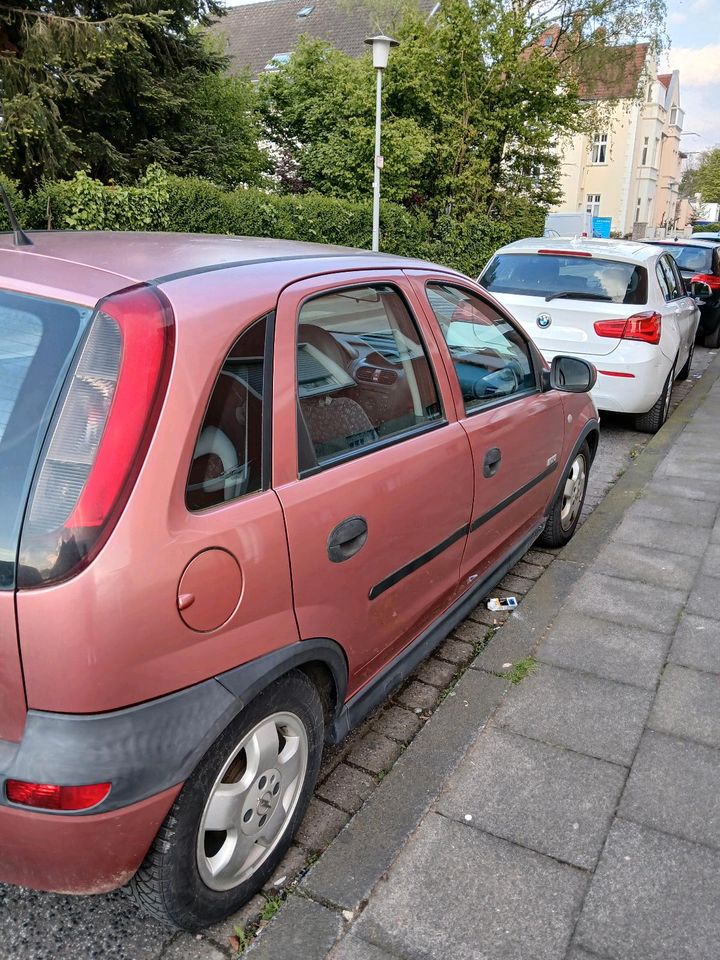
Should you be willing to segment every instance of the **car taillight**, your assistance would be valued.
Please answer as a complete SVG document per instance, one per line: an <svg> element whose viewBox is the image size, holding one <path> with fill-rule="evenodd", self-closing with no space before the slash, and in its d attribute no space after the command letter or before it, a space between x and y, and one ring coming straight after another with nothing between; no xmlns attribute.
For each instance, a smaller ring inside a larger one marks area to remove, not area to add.
<svg viewBox="0 0 720 960"><path fill-rule="evenodd" d="M691 278L690 283L699 282L705 283L714 291L720 291L720 276L703 274L697 274Z"/></svg>
<svg viewBox="0 0 720 960"><path fill-rule="evenodd" d="M594 328L597 335L601 337L641 341L657 345L660 341L662 317L659 313L650 311L635 314L626 319L613 319L594 322Z"/></svg>
<svg viewBox="0 0 720 960"><path fill-rule="evenodd" d="M169 377L174 339L174 323L171 305L160 291L149 286L137 286L110 296L99 303L45 443L36 474L21 535L17 582L18 588L27 588L65 579L86 566L104 543L126 502L152 436Z"/></svg>
<svg viewBox="0 0 720 960"><path fill-rule="evenodd" d="M76 786L67 786L33 783L9 779L6 783L6 796L10 802L34 808L64 811L85 810L95 806L107 797L111 788L111 783L104 783Z"/></svg>

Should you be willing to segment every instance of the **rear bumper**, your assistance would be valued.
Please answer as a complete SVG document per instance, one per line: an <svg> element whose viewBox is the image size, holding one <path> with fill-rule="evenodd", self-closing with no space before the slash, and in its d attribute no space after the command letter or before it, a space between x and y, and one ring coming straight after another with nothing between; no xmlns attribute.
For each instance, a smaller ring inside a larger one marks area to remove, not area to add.
<svg viewBox="0 0 720 960"><path fill-rule="evenodd" d="M81 816L52 814L5 806L0 807L0 881L58 893L89 894L105 893L126 883L137 870L181 787L177 786L133 805L105 813Z"/></svg>
<svg viewBox="0 0 720 960"><path fill-rule="evenodd" d="M593 364L598 372L597 382L590 394L598 410L626 414L639 414L648 412L659 398L671 367L671 362L658 347L627 341L608 355L576 354L583 359ZM554 354L544 354L549 361Z"/></svg>

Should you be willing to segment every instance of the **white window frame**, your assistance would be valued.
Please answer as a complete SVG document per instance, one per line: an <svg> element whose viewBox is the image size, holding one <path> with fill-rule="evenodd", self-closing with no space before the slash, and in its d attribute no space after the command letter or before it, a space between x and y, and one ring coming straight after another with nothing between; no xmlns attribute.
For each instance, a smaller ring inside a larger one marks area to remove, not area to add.
<svg viewBox="0 0 720 960"><path fill-rule="evenodd" d="M649 137L645 137L643 143L642 155L641 160L641 166L645 166L647 165L649 146Z"/></svg>
<svg viewBox="0 0 720 960"><path fill-rule="evenodd" d="M593 217L599 217L600 215L601 194L586 194L586 212L590 214Z"/></svg>
<svg viewBox="0 0 720 960"><path fill-rule="evenodd" d="M599 133L594 134L591 155L591 163L595 165L607 164L608 144L608 133Z"/></svg>

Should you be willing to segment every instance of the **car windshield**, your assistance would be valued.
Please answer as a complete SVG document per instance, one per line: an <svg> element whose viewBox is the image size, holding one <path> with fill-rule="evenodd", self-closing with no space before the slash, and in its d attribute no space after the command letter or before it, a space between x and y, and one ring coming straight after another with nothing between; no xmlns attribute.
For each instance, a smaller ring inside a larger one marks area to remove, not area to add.
<svg viewBox="0 0 720 960"><path fill-rule="evenodd" d="M514 254L500 254L494 257L480 278L480 283L493 293L507 293L551 299L592 300L631 304L644 304L647 299L647 273L645 268L629 263L573 254L518 253Z"/></svg>
<svg viewBox="0 0 720 960"><path fill-rule="evenodd" d="M79 338L93 310L59 302L0 290L0 505L0 590L13 588L15 580L15 561L19 529L36 459L65 374Z"/></svg>
<svg viewBox="0 0 720 960"><path fill-rule="evenodd" d="M675 259L681 271L688 273L712 273L712 248L689 245L674 244L656 244L670 253Z"/></svg>

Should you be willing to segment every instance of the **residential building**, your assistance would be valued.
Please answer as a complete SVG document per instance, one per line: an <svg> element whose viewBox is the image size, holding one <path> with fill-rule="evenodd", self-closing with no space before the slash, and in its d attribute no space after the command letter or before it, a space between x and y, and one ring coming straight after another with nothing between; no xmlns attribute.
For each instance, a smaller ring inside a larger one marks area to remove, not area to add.
<svg viewBox="0 0 720 960"><path fill-rule="evenodd" d="M647 43L624 47L620 69L608 71L601 81L584 87L583 97L598 109L597 129L591 135L578 135L562 146L562 202L555 208L556 212L588 212L599 219L598 230L623 236L652 237L685 232L690 216L689 204L681 202L679 192L683 154L681 148L683 117L680 100L679 73L658 74L656 59Z"/></svg>
<svg viewBox="0 0 720 960"><path fill-rule="evenodd" d="M364 41L371 34L390 29L390 24L377 24L368 9L342 0L266 0L259 2L228 8L227 13L210 28L210 32L222 38L230 60L230 69L235 72L248 68L253 77L277 69L278 65L287 61L301 36L324 39L351 56L358 56L367 50ZM420 9L429 16L440 5L430 0L421 0Z"/></svg>

